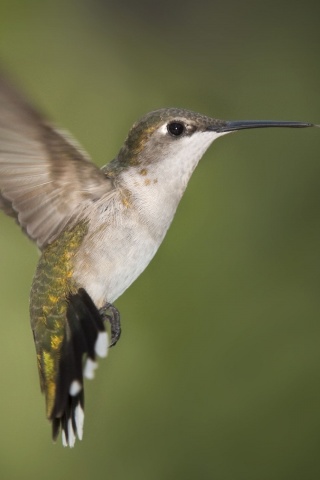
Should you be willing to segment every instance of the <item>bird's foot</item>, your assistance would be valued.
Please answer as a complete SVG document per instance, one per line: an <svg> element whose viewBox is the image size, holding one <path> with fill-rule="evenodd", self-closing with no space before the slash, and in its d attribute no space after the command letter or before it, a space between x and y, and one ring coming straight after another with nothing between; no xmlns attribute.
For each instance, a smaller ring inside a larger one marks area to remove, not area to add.
<svg viewBox="0 0 320 480"><path fill-rule="evenodd" d="M121 333L120 313L119 312L116 307L115 307L110 303L106 303L99 311L99 312L101 316L104 321L108 321L110 323L111 331L111 342L109 346L110 347L114 346L118 341L120 337Z"/></svg>

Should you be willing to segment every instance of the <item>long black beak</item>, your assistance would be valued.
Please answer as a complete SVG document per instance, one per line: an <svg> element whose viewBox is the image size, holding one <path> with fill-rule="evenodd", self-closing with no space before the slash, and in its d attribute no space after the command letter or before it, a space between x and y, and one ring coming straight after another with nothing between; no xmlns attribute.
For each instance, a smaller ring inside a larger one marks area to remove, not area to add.
<svg viewBox="0 0 320 480"><path fill-rule="evenodd" d="M226 132L230 132L245 129L258 128L281 127L298 128L302 128L319 126L311 123L298 122L276 121L261 120L257 121L253 120L242 121L228 121L218 124L207 127L209 131L215 131L219 133Z"/></svg>

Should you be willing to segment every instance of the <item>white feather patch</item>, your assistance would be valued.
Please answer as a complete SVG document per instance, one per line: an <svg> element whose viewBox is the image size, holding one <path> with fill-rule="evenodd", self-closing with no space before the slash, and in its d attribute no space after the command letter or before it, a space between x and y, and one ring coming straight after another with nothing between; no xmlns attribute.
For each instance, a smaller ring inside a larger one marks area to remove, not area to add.
<svg viewBox="0 0 320 480"><path fill-rule="evenodd" d="M95 370L96 370L98 366L97 362L94 361L89 358L87 358L85 365L83 375L88 379L93 379L95 375Z"/></svg>
<svg viewBox="0 0 320 480"><path fill-rule="evenodd" d="M79 440L82 440L83 436L84 414L84 412L79 402L75 410L75 420L77 432L77 437L78 435Z"/></svg>
<svg viewBox="0 0 320 480"><path fill-rule="evenodd" d="M108 336L107 332L99 332L95 345L95 350L96 354L100 357L105 357L107 356L108 348Z"/></svg>
<svg viewBox="0 0 320 480"><path fill-rule="evenodd" d="M66 438L65 432L66 431L62 430L62 443L64 447L67 447L68 445Z"/></svg>
<svg viewBox="0 0 320 480"><path fill-rule="evenodd" d="M82 387L81 383L77 380L74 380L71 384L69 389L69 393L71 396L75 396L81 391Z"/></svg>
<svg viewBox="0 0 320 480"><path fill-rule="evenodd" d="M70 418L68 421L68 439L69 447L74 447L76 439L76 437L73 428L72 424L72 420Z"/></svg>

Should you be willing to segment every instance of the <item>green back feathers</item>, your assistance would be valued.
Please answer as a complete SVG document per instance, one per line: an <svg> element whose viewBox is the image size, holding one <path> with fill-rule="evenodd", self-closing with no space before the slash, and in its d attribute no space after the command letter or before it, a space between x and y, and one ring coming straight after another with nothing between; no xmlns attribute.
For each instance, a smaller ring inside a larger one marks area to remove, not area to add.
<svg viewBox="0 0 320 480"><path fill-rule="evenodd" d="M54 404L56 389L56 380L60 349L66 330L67 295L76 291L76 286L73 282L72 275L73 258L87 232L87 224L82 222L71 230L63 232L52 244L45 248L39 261L32 285L30 300L30 317L36 346L41 388L46 396L47 412L49 418Z"/></svg>

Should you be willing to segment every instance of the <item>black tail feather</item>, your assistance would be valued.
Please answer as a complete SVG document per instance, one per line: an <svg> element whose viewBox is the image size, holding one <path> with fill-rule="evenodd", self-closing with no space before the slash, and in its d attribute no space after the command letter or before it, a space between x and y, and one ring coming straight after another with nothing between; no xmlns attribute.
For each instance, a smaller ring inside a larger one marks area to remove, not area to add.
<svg viewBox="0 0 320 480"><path fill-rule="evenodd" d="M52 434L54 441L58 437L60 429L62 430L62 439L64 445L73 446L77 435L81 440L83 427L84 405L83 374L84 364L86 358L90 358L94 363L96 359L96 347L99 334L106 334L105 326L99 312L90 297L84 289L79 289L76 294L69 294L68 300L66 330L60 353L60 358L56 389L55 402L50 419L52 422Z"/></svg>

